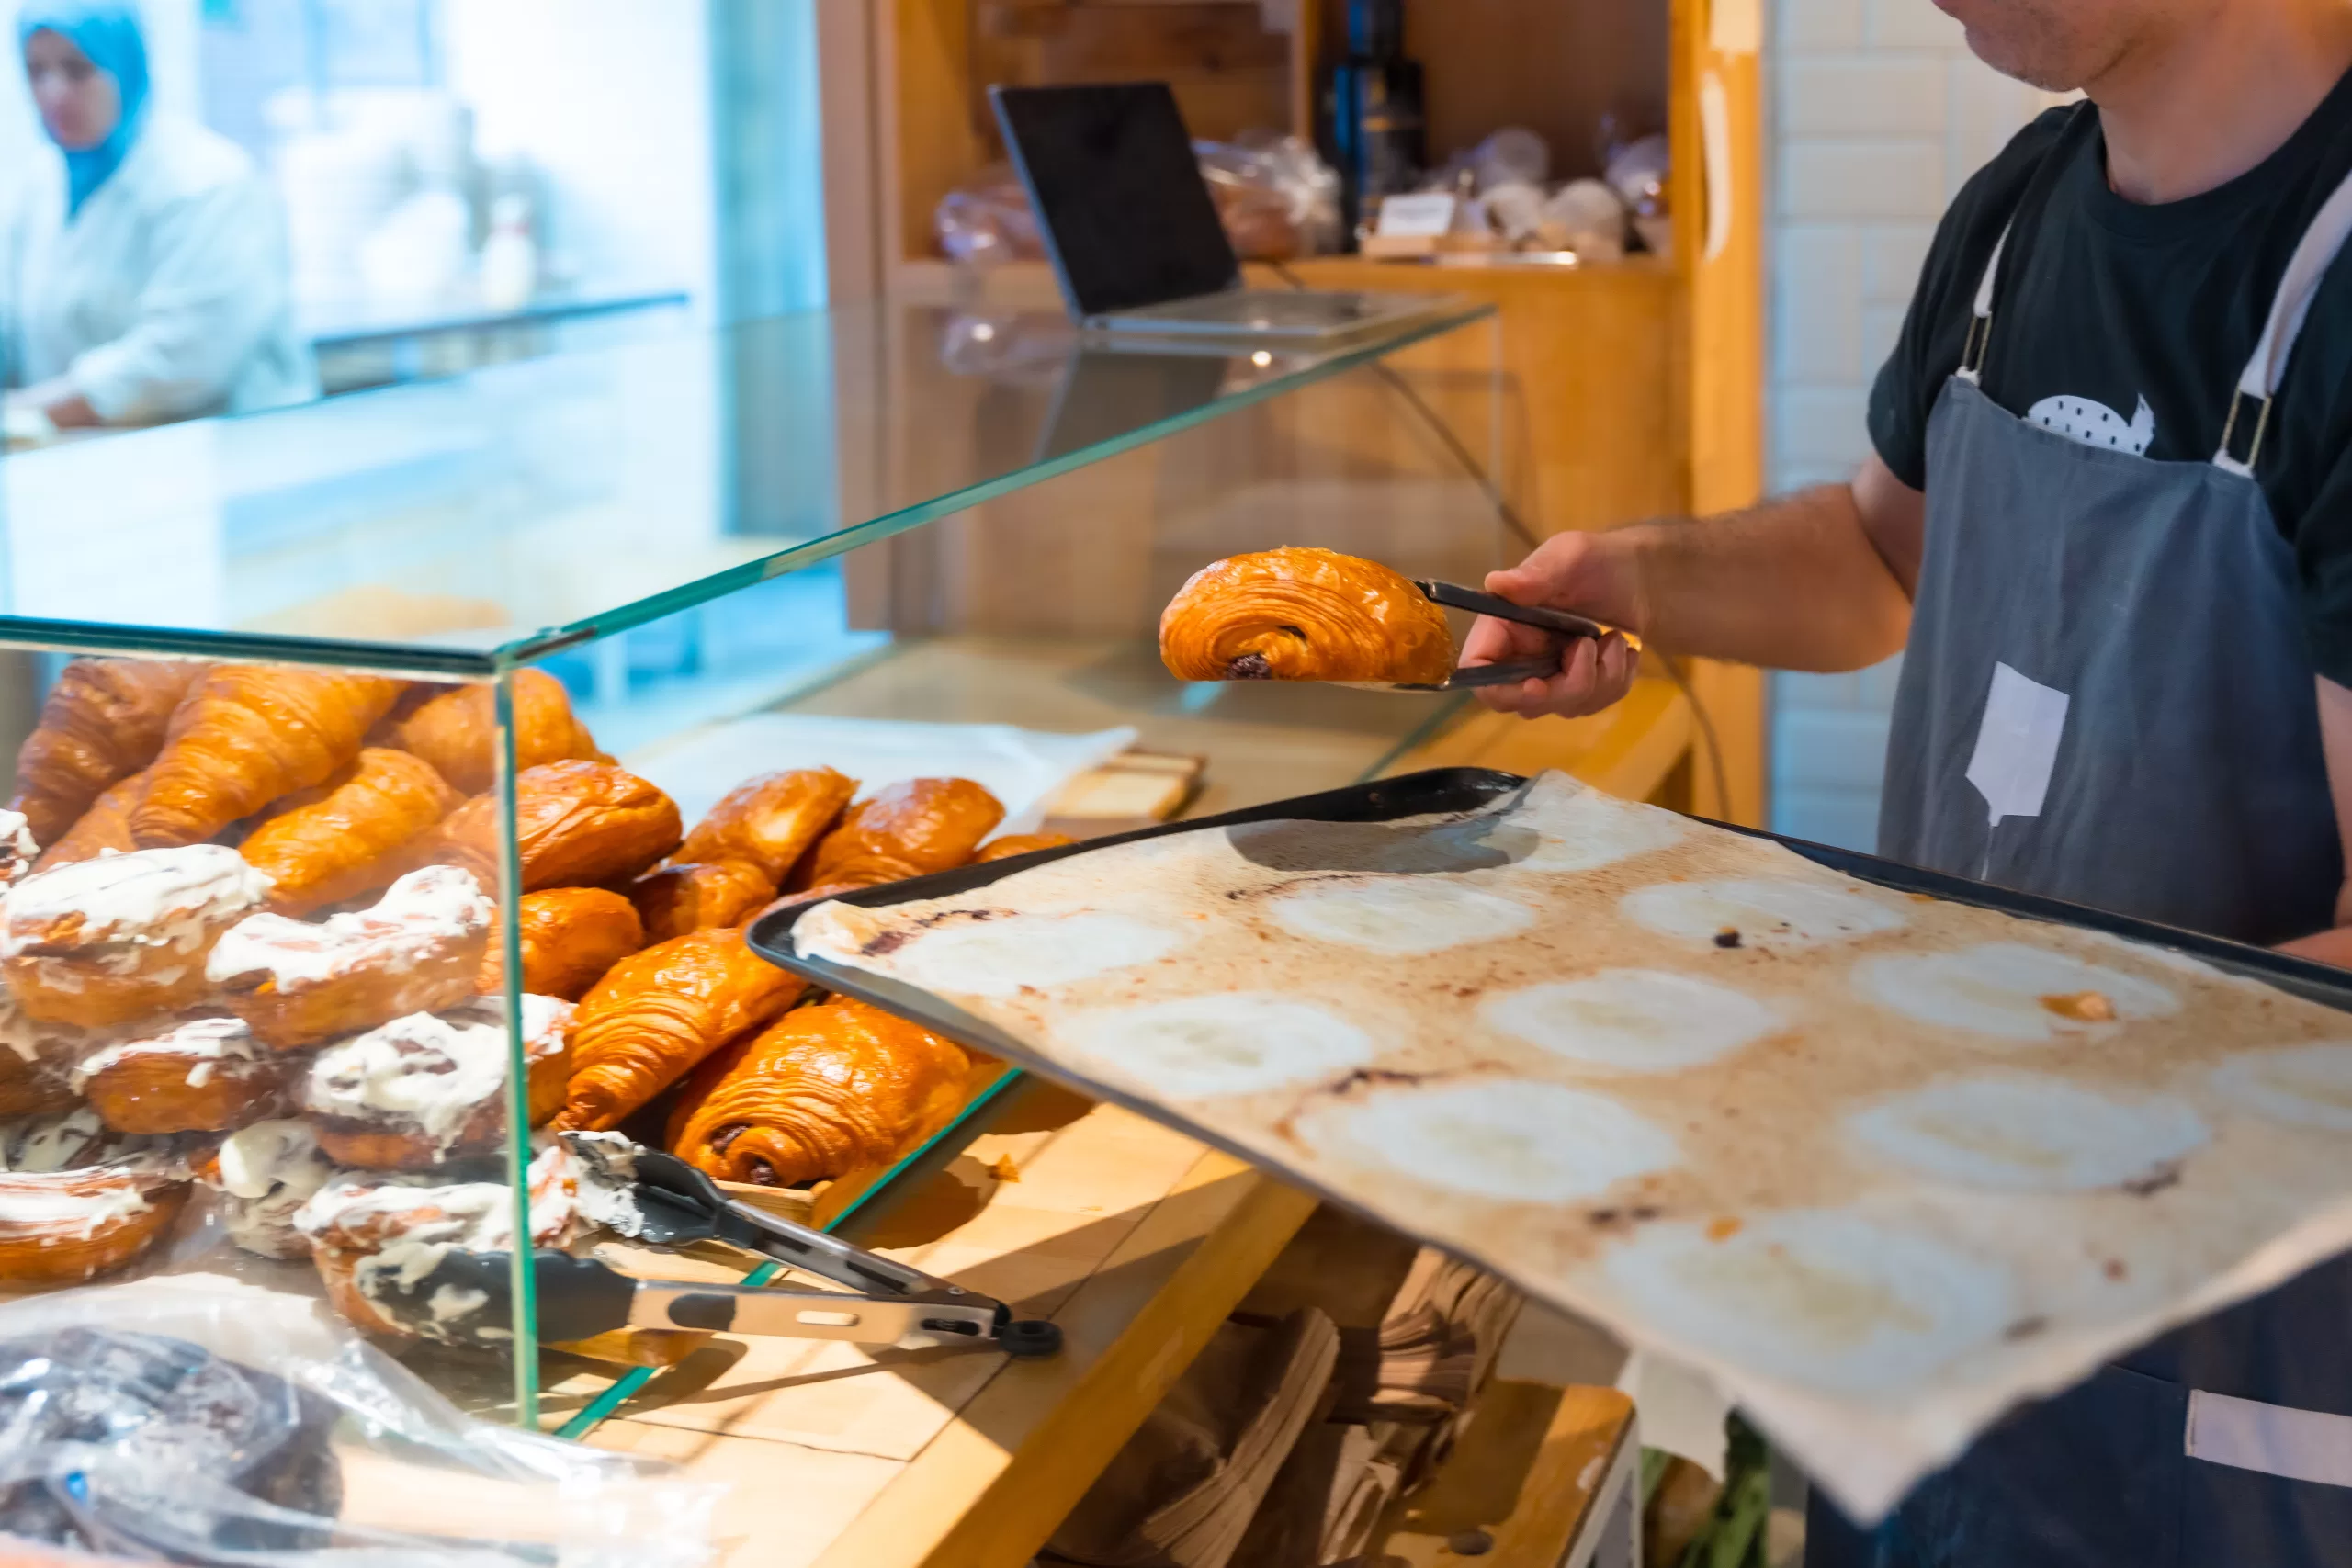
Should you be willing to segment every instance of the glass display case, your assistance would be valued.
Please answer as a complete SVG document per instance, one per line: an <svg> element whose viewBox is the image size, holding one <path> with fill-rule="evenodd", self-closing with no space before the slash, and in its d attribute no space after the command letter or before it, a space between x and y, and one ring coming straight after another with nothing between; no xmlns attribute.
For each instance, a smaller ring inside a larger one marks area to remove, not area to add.
<svg viewBox="0 0 2352 1568"><path fill-rule="evenodd" d="M1259 682L1181 683L1157 660L1158 613L1191 572L1227 554L1314 544L1469 583L1518 552L1494 503L1514 457L1487 307L1445 302L1402 326L1316 349L1090 341L1056 318L887 306L756 321L720 332L534 361L253 418L200 422L12 454L0 465L0 741L16 760L0 869L6 1044L0 1065L0 1287L12 1292L196 1271L316 1295L469 1404L552 1426L578 1420L628 1369L673 1359L693 1336L625 1329L570 1339L544 1331L533 1247L658 1275L660 1254L628 1243L631 1146L669 1147L774 1211L828 1223L987 1095L1002 1069L954 1052L917 1103L757 1138L722 1113L741 1050L803 1000L798 985L747 950L739 928L771 905L1185 810L1217 810L1375 775L1459 699Z"/></svg>

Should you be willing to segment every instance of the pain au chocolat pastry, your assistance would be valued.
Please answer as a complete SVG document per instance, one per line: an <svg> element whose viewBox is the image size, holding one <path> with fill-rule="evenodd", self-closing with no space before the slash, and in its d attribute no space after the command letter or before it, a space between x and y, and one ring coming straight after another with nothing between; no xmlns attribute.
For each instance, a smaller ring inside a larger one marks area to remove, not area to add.
<svg viewBox="0 0 2352 1568"><path fill-rule="evenodd" d="M286 795L322 784L357 755L369 728L390 708L403 683L390 678L347 672L238 664L215 665L189 692L175 714L162 750L149 769L145 792L130 814L130 836L142 848L187 845L207 840Z"/></svg>
<svg viewBox="0 0 2352 1568"><path fill-rule="evenodd" d="M137 848L130 834L129 817L145 789L146 774L143 771L127 777L105 790L62 836L41 851L33 869L43 872L59 866L94 859L107 852L127 853Z"/></svg>
<svg viewBox="0 0 2352 1568"><path fill-rule="evenodd" d="M615 764L573 760L523 770L516 779L516 838L524 893L550 887L605 886L627 882L669 854L682 841L681 818L675 804L653 784ZM423 848L424 858L466 866L490 887L498 886L497 798L488 794L468 800L446 818Z"/></svg>
<svg viewBox="0 0 2352 1568"><path fill-rule="evenodd" d="M463 796L490 792L495 778L495 734L494 689L486 682L440 688L406 713L396 714L387 728L391 742L428 762ZM569 759L610 762L575 715L562 682L541 670L526 669L514 672L514 761L518 771Z"/></svg>
<svg viewBox="0 0 2352 1568"><path fill-rule="evenodd" d="M499 1004L488 1002L442 1015L415 1012L317 1053L298 1092L324 1156L340 1165L376 1170L418 1171L502 1148L507 1126L508 1030ZM573 1009L553 998L524 997L523 1027L530 1123L544 1123L561 1107L571 1060L564 1030Z"/></svg>
<svg viewBox="0 0 2352 1568"><path fill-rule="evenodd" d="M95 1112L85 1106L62 1115L18 1122L0 1129L0 1284L73 1284L120 1269L148 1250L169 1227L186 1201L190 1184L186 1170L166 1148L150 1140L122 1137L104 1127Z"/></svg>
<svg viewBox="0 0 2352 1568"><path fill-rule="evenodd" d="M681 863L747 863L766 873L773 886L780 886L801 858L841 817L857 789L857 782L828 767L774 773L752 779L726 795L686 837L673 858Z"/></svg>
<svg viewBox="0 0 2352 1568"><path fill-rule="evenodd" d="M763 1032L707 1062L697 1071L670 1121L671 1150L716 1179L772 1186L794 1186L895 1163L952 1121L963 1104L972 1063L960 1045L863 1002L839 998L793 1010Z"/></svg>
<svg viewBox="0 0 2352 1568"><path fill-rule="evenodd" d="M255 1122L231 1134L194 1168L197 1178L216 1194L216 1209L233 1246L265 1258L290 1259L308 1257L311 1244L294 1226L294 1217L306 1201L342 1172L320 1149L316 1134L308 1122L290 1117Z"/></svg>
<svg viewBox="0 0 2352 1568"><path fill-rule="evenodd" d="M703 863L676 863L648 873L630 886L629 897L640 917L648 942L659 942L707 927L738 925L775 897L777 885L761 867L741 861L723 861Z"/></svg>
<svg viewBox="0 0 2352 1568"><path fill-rule="evenodd" d="M973 857L973 863L985 863L1047 849L1067 846L1078 841L1070 836L1048 832L1008 834L983 844Z"/></svg>
<svg viewBox="0 0 2352 1568"><path fill-rule="evenodd" d="M232 1017L202 1017L177 1022L151 1034L106 1045L84 1057L72 1072L73 1085L108 1128L123 1134L160 1135L198 1132L221 1132L285 1113L296 1063L257 1042L243 1021Z"/></svg>
<svg viewBox="0 0 2352 1568"><path fill-rule="evenodd" d="M775 1017L805 993L805 984L755 953L736 927L698 930L622 960L582 998L571 1024L572 1076L556 1127L574 1131L609 1131L716 1051Z"/></svg>
<svg viewBox="0 0 2352 1568"><path fill-rule="evenodd" d="M1004 816L1003 807L987 789L971 780L924 778L896 783L850 808L841 824L820 840L797 883L812 887L843 880L839 873L845 864L868 857L883 857L910 865L918 875L963 865Z"/></svg>
<svg viewBox="0 0 2352 1568"><path fill-rule="evenodd" d="M1169 671L1183 681L1272 680L1437 683L1451 676L1456 656L1444 614L1409 581L1383 565L1321 548L1286 547L1219 560L1193 574L1163 612L1159 631L1160 655Z"/></svg>
<svg viewBox="0 0 2352 1568"><path fill-rule="evenodd" d="M399 878L374 907L312 923L267 913L251 916L224 933L210 953L205 969L224 1005L250 1026L256 1039L275 1050L297 1049L362 1031L409 1013L458 1005L473 998L493 909L473 874L454 866L428 866Z"/></svg>
<svg viewBox="0 0 2352 1568"><path fill-rule="evenodd" d="M415 860L411 850L463 800L430 762L405 751L371 746L322 784L283 798L239 846L247 862L272 878L271 909L284 915L300 915L368 894L392 883Z"/></svg>
<svg viewBox="0 0 2352 1568"><path fill-rule="evenodd" d="M628 897L602 888L553 888L523 895L518 901L523 992L575 1002L617 962L647 945L641 919ZM500 994L503 988L504 945L495 915L476 987L484 995Z"/></svg>
<svg viewBox="0 0 2352 1568"><path fill-rule="evenodd" d="M37 728L18 751L15 788L7 807L25 815L36 841L46 846L59 840L108 787L147 767L162 749L172 716L205 667L198 662L130 659L78 659L69 662L44 702Z"/></svg>
<svg viewBox="0 0 2352 1568"><path fill-rule="evenodd" d="M231 849L217 845L193 845L107 856L37 873L11 889L0 912L0 974L25 1011L46 1021L102 1029L196 1006L209 995L205 961L220 937L266 898L269 882Z"/></svg>

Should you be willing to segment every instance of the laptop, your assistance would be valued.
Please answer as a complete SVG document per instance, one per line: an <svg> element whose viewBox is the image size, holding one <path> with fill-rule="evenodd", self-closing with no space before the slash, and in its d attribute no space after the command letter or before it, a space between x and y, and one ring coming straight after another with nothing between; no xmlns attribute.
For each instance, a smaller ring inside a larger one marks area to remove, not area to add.
<svg viewBox="0 0 2352 1568"><path fill-rule="evenodd" d="M1196 335L1309 343L1346 336L1428 313L1443 302L1432 295L1249 288L1194 156L1181 112L1166 83L1144 82L1042 87L989 87L990 99L1013 164L1032 201L1047 253L1071 316L1086 329L1109 333Z"/></svg>

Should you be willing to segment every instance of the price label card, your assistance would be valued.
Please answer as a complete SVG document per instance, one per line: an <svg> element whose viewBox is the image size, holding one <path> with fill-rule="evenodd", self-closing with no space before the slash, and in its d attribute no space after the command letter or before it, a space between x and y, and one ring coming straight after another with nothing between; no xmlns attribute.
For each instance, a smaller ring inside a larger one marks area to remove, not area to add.
<svg viewBox="0 0 2352 1568"><path fill-rule="evenodd" d="M1438 192L1389 196L1382 200L1374 232L1383 237L1433 237L1447 234L1453 226L1456 198L1450 193Z"/></svg>

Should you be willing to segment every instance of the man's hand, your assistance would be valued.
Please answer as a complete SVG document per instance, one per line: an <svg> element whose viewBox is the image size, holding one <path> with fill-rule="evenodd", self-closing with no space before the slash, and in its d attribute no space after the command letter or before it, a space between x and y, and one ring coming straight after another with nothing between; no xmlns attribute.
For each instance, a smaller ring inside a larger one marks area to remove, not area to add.
<svg viewBox="0 0 2352 1568"><path fill-rule="evenodd" d="M1464 668L1561 654L1560 671L1546 680L1528 680L1516 686L1479 688L1478 699L1491 709L1532 718L1544 716L1577 716L1599 711L1619 701L1629 690L1638 665L1638 653L1623 634L1613 631L1599 642L1582 637L1565 643L1558 635L1512 622L1480 616L1465 640L1462 662ZM1550 537L1517 567L1487 574L1485 591L1518 604L1562 609L1620 626L1634 621L1632 567L1622 534L1566 533Z"/></svg>

